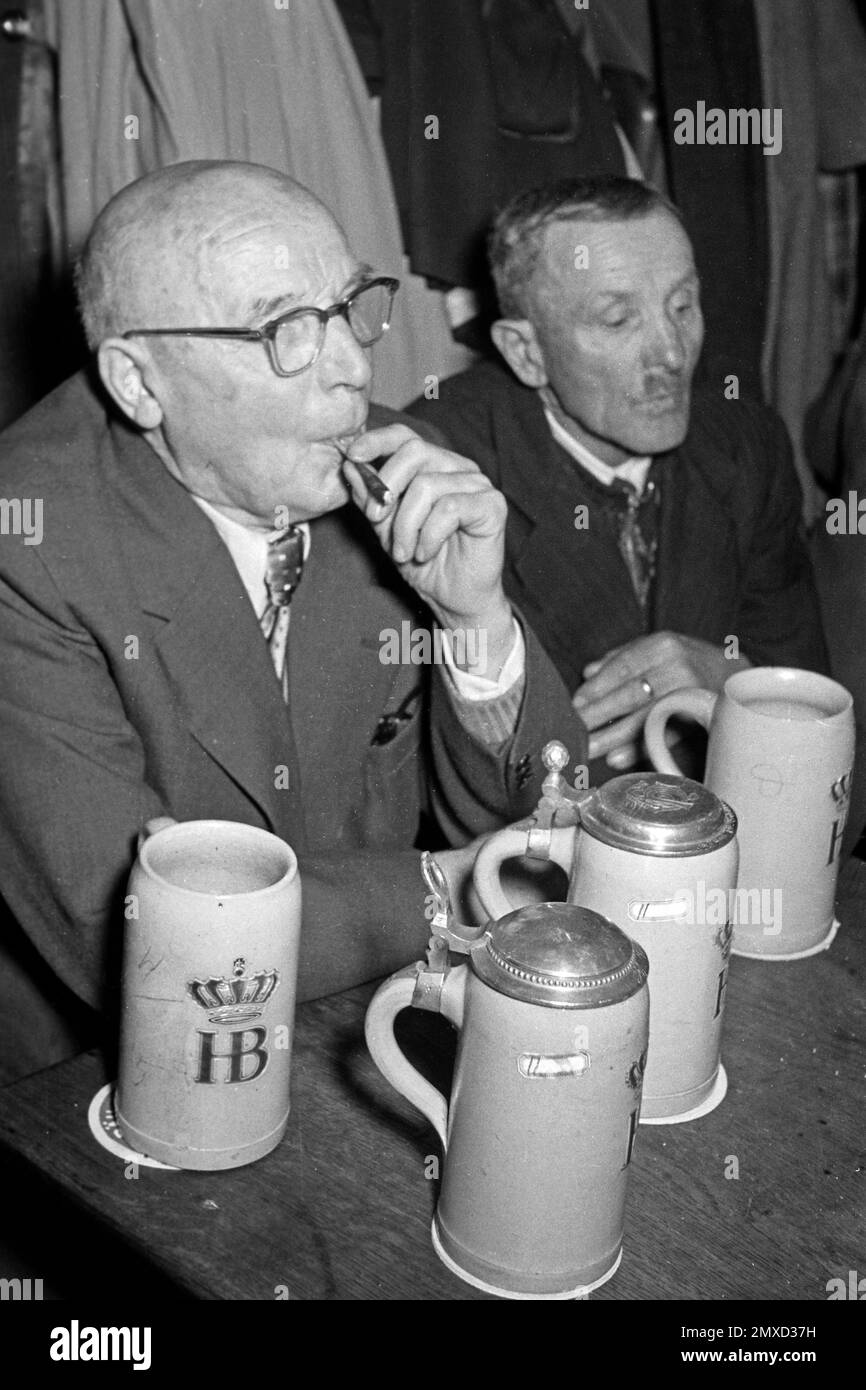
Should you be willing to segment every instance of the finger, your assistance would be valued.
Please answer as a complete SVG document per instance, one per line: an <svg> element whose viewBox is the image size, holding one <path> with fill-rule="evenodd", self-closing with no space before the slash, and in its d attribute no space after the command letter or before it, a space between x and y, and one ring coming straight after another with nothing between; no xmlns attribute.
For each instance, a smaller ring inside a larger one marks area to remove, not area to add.
<svg viewBox="0 0 866 1390"><path fill-rule="evenodd" d="M644 722L645 711L640 711L592 733L589 742L589 759L605 756L614 750L637 740Z"/></svg>
<svg viewBox="0 0 866 1390"><path fill-rule="evenodd" d="M400 497L416 474L429 464L429 446L406 426L396 425L368 432L345 446L338 446L342 455L344 478L349 485L353 501L376 528L381 544L390 551L390 518L396 510ZM372 480L374 461L377 482Z"/></svg>
<svg viewBox="0 0 866 1390"><path fill-rule="evenodd" d="M642 677L647 665L646 661L629 647L623 650L601 667L595 675L583 683L577 692L582 705L587 705L609 696L620 688L631 686Z"/></svg>
<svg viewBox="0 0 866 1390"><path fill-rule="evenodd" d="M354 459L370 462L380 458L388 458L404 445L414 440L420 440L420 436L407 425L394 423L390 425L365 431L345 446L345 453Z"/></svg>
<svg viewBox="0 0 866 1390"><path fill-rule="evenodd" d="M172 818L163 816L149 819L144 826L139 832L137 838L137 848L140 853L146 840L161 831L179 823Z"/></svg>
<svg viewBox="0 0 866 1390"><path fill-rule="evenodd" d="M592 677L607 664L609 660L619 654L623 649L623 643L613 648L612 648L602 657L586 664L583 669L582 673L585 679Z"/></svg>
<svg viewBox="0 0 866 1390"><path fill-rule="evenodd" d="M581 700L588 701L606 694L612 689L628 680L651 672L653 668L664 671L676 661L682 664L682 651L677 641L667 631L645 635L613 649L601 660L590 664L594 669L591 675L588 666L585 670L587 679L577 692ZM667 680L665 689L672 689L671 681Z"/></svg>
<svg viewBox="0 0 866 1390"><path fill-rule="evenodd" d="M645 677L632 677L609 693L591 701L578 703L575 707L589 730L594 730L611 721L647 707L651 700L645 687Z"/></svg>
<svg viewBox="0 0 866 1390"><path fill-rule="evenodd" d="M412 560L420 564L429 562L449 537L460 531L476 537L494 537L503 531L505 507L504 500L481 473L450 474L419 474L401 497L392 524L391 554L398 563Z"/></svg>
<svg viewBox="0 0 866 1390"><path fill-rule="evenodd" d="M447 494L435 502L418 534L414 556L418 563L429 563L452 536L462 531L467 537L482 538L495 538L503 536L507 510L507 504L503 496L491 487L474 491Z"/></svg>
<svg viewBox="0 0 866 1390"><path fill-rule="evenodd" d="M364 433L343 449L343 454L351 460L365 463L386 460L378 469L389 486L400 492L404 491L415 474L423 470L439 472L471 472L481 474L473 461L425 439L404 425L392 425Z"/></svg>
<svg viewBox="0 0 866 1390"><path fill-rule="evenodd" d="M369 432L340 448L344 477L350 487L353 500L373 524L381 524L386 516L395 509L400 496L416 473L422 469L429 454L423 441L406 426L398 425ZM380 540L386 545L386 533L383 527L379 533ZM392 462L396 455L397 463Z"/></svg>
<svg viewBox="0 0 866 1390"><path fill-rule="evenodd" d="M608 753L606 760L607 764L618 771L624 771L636 765L639 756L637 743L630 743Z"/></svg>
<svg viewBox="0 0 866 1390"><path fill-rule="evenodd" d="M163 816L150 819L146 823L144 829L144 834L148 837L155 835L164 829L170 828L178 823L174 818Z"/></svg>
<svg viewBox="0 0 866 1390"><path fill-rule="evenodd" d="M389 489L390 501L380 501L375 492L356 463L345 455L342 466L344 479L349 487L351 497L356 506L374 523L380 522L396 507L397 499Z"/></svg>

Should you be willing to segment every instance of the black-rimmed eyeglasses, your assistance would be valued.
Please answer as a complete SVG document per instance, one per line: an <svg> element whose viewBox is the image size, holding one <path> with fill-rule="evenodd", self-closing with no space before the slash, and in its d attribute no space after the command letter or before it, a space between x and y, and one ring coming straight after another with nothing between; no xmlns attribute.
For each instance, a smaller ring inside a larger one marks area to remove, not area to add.
<svg viewBox="0 0 866 1390"><path fill-rule="evenodd" d="M392 277L378 277L363 282L330 307L323 309L305 306L293 309L269 321L260 328L201 327L197 328L135 329L126 331L120 336L127 338L138 336L179 336L260 341L265 344L273 370L281 377L292 377L304 371L316 361L322 350L328 321L338 315L344 318L360 346L366 348L378 341L389 328L394 297L400 282Z"/></svg>

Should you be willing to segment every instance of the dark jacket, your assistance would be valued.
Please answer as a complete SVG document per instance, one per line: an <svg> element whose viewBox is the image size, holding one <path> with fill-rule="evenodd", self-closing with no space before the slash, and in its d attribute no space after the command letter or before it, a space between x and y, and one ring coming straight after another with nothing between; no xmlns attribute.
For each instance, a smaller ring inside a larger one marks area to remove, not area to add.
<svg viewBox="0 0 866 1390"><path fill-rule="evenodd" d="M438 400L417 400L409 412L439 427L457 451L475 460L509 500L505 585L513 602L518 603L573 693L581 682L583 666L646 631L670 630L722 645L729 636L737 636L741 653L757 664L784 664L826 671L828 662L812 573L800 516L800 490L784 425L773 413L758 405L698 391L693 394L690 429L683 446L653 463L661 492L659 550L653 608L646 625L616 542L616 533L598 502L601 488L553 439L538 395L498 364L486 363L441 383ZM575 506L588 506L589 528L575 529Z"/></svg>
<svg viewBox="0 0 866 1390"><path fill-rule="evenodd" d="M288 709L284 701L254 611L227 549L213 526L136 431L111 415L81 375L63 385L6 433L0 443L0 494L43 499L44 537L38 546L11 535L0 537L0 890L26 935L68 987L91 1005L101 1007L116 976L124 889L138 830L149 817L220 818L262 826L287 840L298 853L304 898L299 994L333 991L394 968L417 954L425 939L424 892L416 843L423 811L429 813L444 841L455 844L532 810L543 773L537 753L548 738L561 737L582 757L584 731L549 660L528 633L527 686L516 736L506 748L493 749L471 739L456 716L438 668L382 664L380 630L429 623L429 617L383 553L365 520L350 506L311 522L311 553L290 613ZM405 705L412 713L390 742L372 743L380 717ZM373 407L372 423L401 418Z"/></svg>

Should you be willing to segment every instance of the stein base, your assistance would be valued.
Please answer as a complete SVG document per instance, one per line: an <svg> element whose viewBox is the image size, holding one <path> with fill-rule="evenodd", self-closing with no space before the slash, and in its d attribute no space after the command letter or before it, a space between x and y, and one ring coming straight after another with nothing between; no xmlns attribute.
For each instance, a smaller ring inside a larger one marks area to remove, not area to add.
<svg viewBox="0 0 866 1390"><path fill-rule="evenodd" d="M263 1157L274 1149L284 1135L288 1120L288 1111L276 1127L253 1143L227 1147L223 1149L184 1148L167 1142L138 1130L124 1119L118 1108L115 1093L114 1104L118 1126L126 1143L162 1163L185 1170L200 1171L220 1171L247 1165Z"/></svg>
<svg viewBox="0 0 866 1390"><path fill-rule="evenodd" d="M839 919L834 917L830 929L821 941L799 951L783 953L779 952L754 952L736 948L736 935L732 946L732 955L754 960L771 961L792 961L805 959L828 949L831 945L840 927Z"/></svg>
<svg viewBox="0 0 866 1390"><path fill-rule="evenodd" d="M102 1147L125 1162L141 1166L157 1168L166 1171L182 1171L174 1165L164 1163L128 1146L118 1125L114 1110L114 1087L108 1082L93 1097L88 1110L88 1123L93 1136Z"/></svg>
<svg viewBox="0 0 866 1390"><path fill-rule="evenodd" d="M639 1124L644 1125L665 1125L682 1123L698 1119L712 1112L724 1100L728 1087L728 1079L724 1066L720 1063L716 1079L712 1088L706 1097L696 1106L690 1110L677 1114L655 1117L645 1117L642 1113Z"/></svg>
<svg viewBox="0 0 866 1390"><path fill-rule="evenodd" d="M437 1228L435 1216L431 1228L432 1241L435 1252L449 1270L464 1281L481 1290L502 1298L525 1301L565 1301L583 1298L609 1280L619 1267L622 1257L621 1246L615 1260L604 1274L589 1284L579 1285L564 1291L539 1293L535 1292L521 1292L494 1285L469 1272L459 1265L444 1249Z"/></svg>

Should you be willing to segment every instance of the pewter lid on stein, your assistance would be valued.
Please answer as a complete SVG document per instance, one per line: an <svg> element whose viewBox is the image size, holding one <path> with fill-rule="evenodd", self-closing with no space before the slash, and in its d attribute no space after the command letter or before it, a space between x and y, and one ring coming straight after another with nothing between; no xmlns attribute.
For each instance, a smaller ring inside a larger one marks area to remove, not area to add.
<svg viewBox="0 0 866 1390"><path fill-rule="evenodd" d="M684 857L709 853L726 845L736 835L737 819L731 808L699 782L676 775L651 772L620 775L599 787L580 805L580 823L583 830L603 843L635 853L663 857Z"/></svg>
<svg viewBox="0 0 866 1390"><path fill-rule="evenodd" d="M621 1002L636 993L646 981L648 970L646 954L618 926L594 911L567 903L552 902L530 905L508 914L494 923L471 951L471 967L483 981L497 991L522 1001L557 1008L592 1008Z"/></svg>

